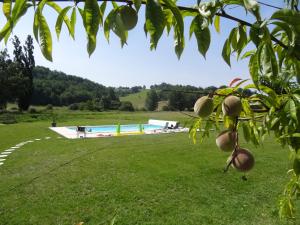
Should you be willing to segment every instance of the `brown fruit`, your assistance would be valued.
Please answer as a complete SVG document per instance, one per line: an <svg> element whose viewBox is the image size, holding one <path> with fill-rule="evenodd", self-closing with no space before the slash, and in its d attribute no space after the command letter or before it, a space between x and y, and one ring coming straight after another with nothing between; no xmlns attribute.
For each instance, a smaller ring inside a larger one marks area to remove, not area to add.
<svg viewBox="0 0 300 225"><path fill-rule="evenodd" d="M200 98L199 98L196 102L194 106L194 112L200 117L206 117L210 115L213 111L213 99L208 96L204 96Z"/></svg>
<svg viewBox="0 0 300 225"><path fill-rule="evenodd" d="M228 130L224 130L226 131L223 131L217 136L216 141L216 145L222 150L226 152L229 152L234 150L236 143L237 133L234 131Z"/></svg>
<svg viewBox="0 0 300 225"><path fill-rule="evenodd" d="M132 29L136 26L138 19L137 13L132 7L128 6L121 6L119 10L119 13L125 29L127 30L131 30Z"/></svg>
<svg viewBox="0 0 300 225"><path fill-rule="evenodd" d="M229 96L225 98L222 105L222 110L224 115L229 116L235 117L239 116L242 110L242 104L240 98L235 96Z"/></svg>
<svg viewBox="0 0 300 225"><path fill-rule="evenodd" d="M253 155L246 149L240 148L236 150L233 156L233 167L240 171L245 172L250 170L253 168L255 161Z"/></svg>

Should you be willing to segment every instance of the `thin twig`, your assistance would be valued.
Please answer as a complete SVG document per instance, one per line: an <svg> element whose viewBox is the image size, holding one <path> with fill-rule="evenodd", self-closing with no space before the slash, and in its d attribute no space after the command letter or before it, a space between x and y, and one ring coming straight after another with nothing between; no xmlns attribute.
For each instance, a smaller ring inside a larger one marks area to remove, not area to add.
<svg viewBox="0 0 300 225"><path fill-rule="evenodd" d="M257 1L259 4L273 8L281 10L283 8L276 6L266 3L259 1Z"/></svg>

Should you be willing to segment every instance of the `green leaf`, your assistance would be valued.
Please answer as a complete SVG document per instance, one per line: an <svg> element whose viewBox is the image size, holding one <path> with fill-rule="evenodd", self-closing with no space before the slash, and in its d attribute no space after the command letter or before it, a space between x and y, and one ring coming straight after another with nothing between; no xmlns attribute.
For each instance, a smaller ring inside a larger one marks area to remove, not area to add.
<svg viewBox="0 0 300 225"><path fill-rule="evenodd" d="M300 104L300 94L293 94L294 99L299 102L297 103Z"/></svg>
<svg viewBox="0 0 300 225"><path fill-rule="evenodd" d="M227 95L225 96L232 94L234 90L234 88L229 87L227 88L218 89L217 88L216 93L222 95Z"/></svg>
<svg viewBox="0 0 300 225"><path fill-rule="evenodd" d="M290 25L292 25L297 33L300 33L300 23L299 25L300 17L300 13L294 10L286 9L276 11L272 16L271 19L274 19L283 21Z"/></svg>
<svg viewBox="0 0 300 225"><path fill-rule="evenodd" d="M253 50L245 52L241 58L242 59L244 59L250 57L254 54L255 54L255 50Z"/></svg>
<svg viewBox="0 0 300 225"><path fill-rule="evenodd" d="M198 47L198 51L205 57L206 57L206 53L209 48L211 39L210 36L210 31L208 27L204 27L203 29L203 20L201 16L199 15L198 14L193 20L190 27L190 34L193 33L194 33L195 36L197 41Z"/></svg>
<svg viewBox="0 0 300 225"><path fill-rule="evenodd" d="M10 19L12 4L12 0L3 0L3 8L2 6L3 13L8 21Z"/></svg>
<svg viewBox="0 0 300 225"><path fill-rule="evenodd" d="M300 174L300 159L297 157L295 157L293 164L293 169L295 173L295 174L299 176Z"/></svg>
<svg viewBox="0 0 300 225"><path fill-rule="evenodd" d="M238 58L240 54L244 48L247 44L248 43L246 31L246 26L241 25L241 26L238 27L237 36L237 48L236 50L238 54Z"/></svg>
<svg viewBox="0 0 300 225"><path fill-rule="evenodd" d="M32 4L27 2L26 0L16 0L14 6L12 10L11 16L0 32L0 41L4 38L6 44L9 37L14 27L18 22L21 17L26 13L28 8L32 6Z"/></svg>
<svg viewBox="0 0 300 225"><path fill-rule="evenodd" d="M165 25L165 21L164 14L162 8L158 2L154 0L148 0L146 6L146 19L145 26L146 30L150 35L150 49L156 49L157 45L158 42L163 32Z"/></svg>
<svg viewBox="0 0 300 225"><path fill-rule="evenodd" d="M116 10L112 10L107 16L104 22L104 34L108 42L109 42L110 32L110 31L112 27L112 25L114 22L116 14Z"/></svg>
<svg viewBox="0 0 300 225"><path fill-rule="evenodd" d="M84 24L88 38L87 50L89 54L90 57L92 53L93 53L96 47L96 37L98 32L101 15L99 6L97 0L86 0L85 2L83 14L84 19L83 17Z"/></svg>
<svg viewBox="0 0 300 225"><path fill-rule="evenodd" d="M243 110L247 116L248 115L253 116L253 112L251 108L248 100L246 99L242 99L242 106Z"/></svg>
<svg viewBox="0 0 300 225"><path fill-rule="evenodd" d="M248 142L250 141L250 129L248 123L242 123L242 125L244 137L247 143Z"/></svg>
<svg viewBox="0 0 300 225"><path fill-rule="evenodd" d="M134 5L137 12L138 12L142 3L142 0L133 0Z"/></svg>
<svg viewBox="0 0 300 225"><path fill-rule="evenodd" d="M231 52L231 48L229 39L227 39L224 44L222 52L222 56L226 63L230 66L231 66L230 59Z"/></svg>
<svg viewBox="0 0 300 225"><path fill-rule="evenodd" d="M237 42L238 44L237 40L238 32L238 28L233 28L230 33L229 38L228 38L230 43L233 50L236 51L238 47L237 46Z"/></svg>
<svg viewBox="0 0 300 225"><path fill-rule="evenodd" d="M272 45L268 43L261 43L261 51L259 51L258 57L259 57L258 59L261 66L261 70L262 74L269 77L273 77L273 78L278 76L279 69L275 54L274 50Z"/></svg>
<svg viewBox="0 0 300 225"><path fill-rule="evenodd" d="M128 31L125 28L123 22L119 13L117 13L115 14L115 18L112 28L113 32L119 37L121 42L121 43L122 48L124 44L126 44L127 39L128 35Z"/></svg>
<svg viewBox="0 0 300 225"><path fill-rule="evenodd" d="M100 8L100 12L101 16L100 23L101 27L103 24L103 19L107 4L107 2L105 1L101 4Z"/></svg>
<svg viewBox="0 0 300 225"><path fill-rule="evenodd" d="M175 33L174 37L175 41L175 51L177 55L178 58L180 58L184 48L184 24L183 19L181 15L180 11L176 5L172 0L163 0L164 3L166 8L170 9L174 17L175 24L174 29L175 27Z"/></svg>
<svg viewBox="0 0 300 225"><path fill-rule="evenodd" d="M257 23L255 23L250 29L249 35L251 40L256 46L256 47L259 46L260 40L260 35L259 24Z"/></svg>
<svg viewBox="0 0 300 225"><path fill-rule="evenodd" d="M258 6L258 4L256 0L242 0L244 1L244 5L247 10L255 10Z"/></svg>
<svg viewBox="0 0 300 225"><path fill-rule="evenodd" d="M291 28L287 23L279 21L275 21L271 23L277 26L272 32L273 35L275 35L277 31L284 31L287 35L291 43L292 41L293 43L293 32Z"/></svg>
<svg viewBox="0 0 300 225"><path fill-rule="evenodd" d="M39 17L42 13L43 8L44 6L47 2L47 0L42 0L42 1L38 3L38 7L36 11L35 10L33 25L33 31L35 39L39 44L39 25L40 27Z"/></svg>
<svg viewBox="0 0 300 225"><path fill-rule="evenodd" d="M58 5L54 2L47 2L46 4L53 8L58 14L59 14L56 23L55 28L57 35L58 40L60 35L61 30L62 22L64 22L68 29L69 33L74 40L74 33L71 27L70 21L67 15L66 14L69 10L71 7L72 6L68 6L63 9Z"/></svg>
<svg viewBox="0 0 300 225"><path fill-rule="evenodd" d="M220 33L220 16L216 15L215 17L214 24L215 28L218 33Z"/></svg>
<svg viewBox="0 0 300 225"><path fill-rule="evenodd" d="M111 2L114 9L118 9L119 6L118 6L116 2L113 1Z"/></svg>
<svg viewBox="0 0 300 225"><path fill-rule="evenodd" d="M228 129L232 129L234 126L235 122L235 118L228 116L224 116L224 127Z"/></svg>
<svg viewBox="0 0 300 225"><path fill-rule="evenodd" d="M11 20L12 18L13 23L16 23L17 18L20 17L21 10L22 12L25 6L26 6L26 2L28 1L24 0L16 0L13 8L12 11Z"/></svg>
<svg viewBox="0 0 300 225"><path fill-rule="evenodd" d="M251 131L251 134L250 138L253 144L255 145L259 145L259 134L257 129L255 125L251 120L249 123Z"/></svg>
<svg viewBox="0 0 300 225"><path fill-rule="evenodd" d="M180 11L176 5L172 0L163 0L164 4L165 2L165 7L166 7L171 10L172 14L173 13L178 30L179 33L183 40L184 36L184 22L181 14Z"/></svg>
<svg viewBox="0 0 300 225"><path fill-rule="evenodd" d="M39 16L38 14L40 13L39 10L36 10L35 14L34 15L33 30L34 36L37 42L39 43L39 39L38 35L39 29L39 20L38 16Z"/></svg>
<svg viewBox="0 0 300 225"><path fill-rule="evenodd" d="M73 7L71 15L70 26L71 31L73 34L75 39L75 31L76 17L76 7Z"/></svg>
<svg viewBox="0 0 300 225"><path fill-rule="evenodd" d="M175 52L178 58L179 60L180 58L180 57L184 49L185 44L184 40L184 36L183 38L179 28L178 28L176 24L175 26L174 37L175 42L174 44L175 48Z"/></svg>
<svg viewBox="0 0 300 225"><path fill-rule="evenodd" d="M57 18L57 20L55 26L56 33L57 35L58 40L61 32L61 30L63 21L65 20L66 14L71 8L71 6L68 6L66 7L62 10L60 12ZM71 25L69 20L68 18L67 23L66 23L70 33L71 33ZM74 37L74 33L72 36Z"/></svg>
<svg viewBox="0 0 300 225"><path fill-rule="evenodd" d="M247 85L243 88L246 89L257 88L259 90L265 93L263 96L261 94L261 97L267 97L271 98L273 100L274 104L278 105L279 100L277 95L275 91L272 89L266 86L262 85L255 86L254 84L250 84L248 85ZM267 96L265 95L266 93L267 95Z"/></svg>
<svg viewBox="0 0 300 225"><path fill-rule="evenodd" d="M2 29L1 28L0 35L0 41L2 41L5 36L9 33L11 32L11 22L9 21L8 20Z"/></svg>
<svg viewBox="0 0 300 225"><path fill-rule="evenodd" d="M257 53L256 53L252 55L249 61L249 65L248 66L249 70L252 80L256 87L258 87L259 83L258 84L259 80L259 69Z"/></svg>
<svg viewBox="0 0 300 225"><path fill-rule="evenodd" d="M297 110L296 105L293 99L290 99L287 103L287 109L286 111L289 115L290 113L291 118L295 121L297 121Z"/></svg>
<svg viewBox="0 0 300 225"><path fill-rule="evenodd" d="M108 41L109 41L110 31L111 30L120 38L121 42L121 46L122 46L126 43L128 35L128 31L125 29L121 18L119 12L118 14L118 9L113 9L108 15L105 20L104 25L104 33L107 40Z"/></svg>
<svg viewBox="0 0 300 225"><path fill-rule="evenodd" d="M50 61L52 61L52 39L50 30L45 18L42 14L39 14L39 28L40 46L43 56Z"/></svg>
<svg viewBox="0 0 300 225"><path fill-rule="evenodd" d="M169 9L165 9L163 10L164 14L166 26L168 36L169 34L171 29L173 25L173 17L174 19L172 11Z"/></svg>

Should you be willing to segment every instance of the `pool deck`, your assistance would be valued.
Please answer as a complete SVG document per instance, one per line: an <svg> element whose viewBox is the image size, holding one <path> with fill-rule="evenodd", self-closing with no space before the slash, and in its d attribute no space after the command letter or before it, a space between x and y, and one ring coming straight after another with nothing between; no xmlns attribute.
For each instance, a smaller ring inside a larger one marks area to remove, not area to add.
<svg viewBox="0 0 300 225"><path fill-rule="evenodd" d="M50 129L66 138L70 139L87 138L91 138L108 137L112 137L129 135L133 135L152 134L173 133L184 132L188 132L188 128L168 129L161 129L148 131L140 132L121 132L120 134L114 133L92 133L88 132L82 133L84 132L78 132L75 130L70 129L67 127L49 127Z"/></svg>

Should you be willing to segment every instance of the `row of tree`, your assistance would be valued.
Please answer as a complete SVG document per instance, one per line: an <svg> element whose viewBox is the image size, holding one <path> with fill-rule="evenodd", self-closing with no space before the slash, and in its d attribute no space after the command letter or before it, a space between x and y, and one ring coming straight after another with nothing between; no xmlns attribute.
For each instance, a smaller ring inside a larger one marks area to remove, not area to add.
<svg viewBox="0 0 300 225"><path fill-rule="evenodd" d="M123 87L121 86L114 89L117 95L120 97L126 96L130 94L134 94L146 89L146 87L144 84L143 86L139 86L127 87Z"/></svg>
<svg viewBox="0 0 300 225"><path fill-rule="evenodd" d="M147 97L145 103L145 108L150 111L153 111L157 109L159 101L166 101L167 105L164 106L163 110L192 110L195 103L197 99L214 91L221 88L226 88L226 86L221 86L218 88L214 86L210 86L205 88L188 85L173 85L164 83L157 85L152 85L150 88L152 89L147 93ZM244 92L242 93L249 96L253 94L250 90L245 90L239 89Z"/></svg>

